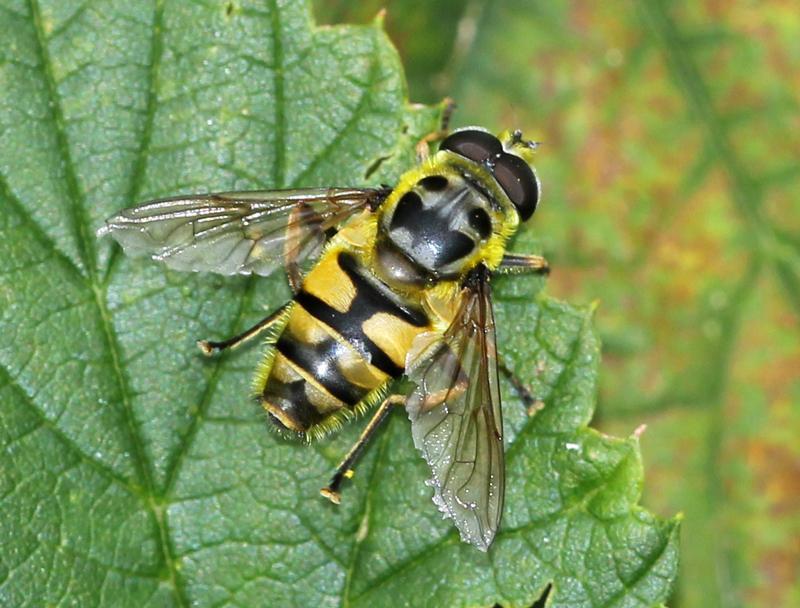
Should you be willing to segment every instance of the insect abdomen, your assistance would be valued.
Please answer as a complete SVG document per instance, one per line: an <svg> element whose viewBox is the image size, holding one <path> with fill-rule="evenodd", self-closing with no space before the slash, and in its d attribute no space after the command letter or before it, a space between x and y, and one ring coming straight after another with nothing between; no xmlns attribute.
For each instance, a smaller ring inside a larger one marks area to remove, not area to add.
<svg viewBox="0 0 800 608"><path fill-rule="evenodd" d="M407 302L366 270L354 254L341 250L327 252L307 276L289 311L287 324L273 346L275 351L268 371L262 369L257 390L262 404L284 427L304 433L318 426L323 430L339 417L372 405L368 395L379 392L392 378L400 377L404 370L405 356L417 334L429 328L429 319L422 309Z"/></svg>

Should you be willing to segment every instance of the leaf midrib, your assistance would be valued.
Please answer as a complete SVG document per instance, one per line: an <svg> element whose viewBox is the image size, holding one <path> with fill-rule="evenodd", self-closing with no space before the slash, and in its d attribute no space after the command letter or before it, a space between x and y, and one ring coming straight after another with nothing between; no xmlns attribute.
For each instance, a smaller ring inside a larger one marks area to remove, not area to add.
<svg viewBox="0 0 800 608"><path fill-rule="evenodd" d="M47 46L49 42L44 32L37 0L28 0L35 28L41 68L47 87L58 150L64 167L72 229L78 245L80 260L86 272L61 250L20 203L14 206L40 240L67 266L94 304L120 394L136 471L142 485L141 489L93 457L58 429L26 394L25 396L43 424L53 431L80 460L88 463L104 477L139 498L149 511L160 533L157 540L175 602L182 607L189 604L173 558L166 505L160 497L168 497L180 473L180 466L202 421L202 411L195 419L172 461L163 492L157 492L154 484L152 467L136 427L129 386L122 367L121 350L114 327L113 316L107 306L107 290L118 268L121 255L117 247L109 255L105 273L98 273L95 247L84 195L81 191L67 133L63 107ZM158 102L158 77L163 51L164 0L156 0L151 37L151 58L147 74L146 101L138 148L132 167L127 197L128 203L133 204L140 196L145 178ZM276 131L272 187L281 186L285 180L285 119L283 101L284 72L280 14L277 2L273 0L271 25L276 54L276 64L272 67L276 92L275 109ZM327 146L316 155L294 181L299 183L325 158L364 112L368 96L377 84L377 58L373 57L362 93L345 126ZM252 298L254 282L251 278L233 327L240 325ZM222 362L219 360L205 391L202 403L207 404L212 400ZM17 202L6 186L4 180L0 180L1 191L13 205ZM10 381L14 381L10 371L4 369ZM330 551L319 539L322 550Z"/></svg>
<svg viewBox="0 0 800 608"><path fill-rule="evenodd" d="M172 556L167 524L163 510L156 506L151 468L141 437L137 431L128 382L121 365L121 350L107 305L107 283L101 285L98 277L94 239L86 207L86 200L80 188L66 130L66 122L62 108L63 104L54 75L47 39L43 27L38 0L28 0L36 39L36 45L42 72L47 88L57 145L64 168L72 228L77 241L80 258L88 274L80 273L83 285L90 293L95 305L122 403L122 408L132 450L135 469L146 494L144 501L159 531L158 543L162 559L167 570L175 601L180 606L187 606L188 602L178 581L177 570ZM134 170L135 174L144 164L145 146L143 143ZM153 31L154 49L160 28L154 22ZM154 77L155 62L151 59L150 80ZM85 460L93 461L82 449L80 453ZM136 185L133 176L131 184L132 194ZM152 92L154 84L150 83L147 90ZM148 107L155 106L149 98Z"/></svg>
<svg viewBox="0 0 800 608"><path fill-rule="evenodd" d="M93 235L90 236L88 228L89 223L85 207L85 198L80 187L66 132L66 121L63 113L61 97L58 90L43 24L38 0L27 0L36 41L36 51L51 108L50 117L53 124L57 148L63 162L65 183L67 189L69 218L78 251L79 259L90 279L93 283L96 271L96 258Z"/></svg>

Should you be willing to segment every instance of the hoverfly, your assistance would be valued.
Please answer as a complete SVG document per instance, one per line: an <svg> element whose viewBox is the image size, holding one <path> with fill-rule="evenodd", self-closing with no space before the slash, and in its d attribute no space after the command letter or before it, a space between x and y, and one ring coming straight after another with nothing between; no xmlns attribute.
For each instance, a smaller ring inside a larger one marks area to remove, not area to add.
<svg viewBox="0 0 800 608"><path fill-rule="evenodd" d="M338 504L341 486L362 449L395 404L403 404L410 419L413 440L431 468L434 504L458 527L463 540L486 552L498 529L504 497L503 434L490 280L492 274L521 271L548 272L547 262L540 256L506 253L507 239L536 211L541 189L532 164L536 143L524 140L519 130L496 135L472 126L446 135L435 155L427 155L427 141L418 146L419 164L405 173L394 188L325 188L190 195L152 201L124 210L109 219L97 235L111 234L129 255L148 255L174 269L232 274L268 275L283 265L294 295L290 302L246 331L227 340L197 342L205 354L217 353L265 333L268 348L254 379L254 393L276 427L312 440L338 428L345 420L377 407L357 442L343 460L321 494Z"/></svg>

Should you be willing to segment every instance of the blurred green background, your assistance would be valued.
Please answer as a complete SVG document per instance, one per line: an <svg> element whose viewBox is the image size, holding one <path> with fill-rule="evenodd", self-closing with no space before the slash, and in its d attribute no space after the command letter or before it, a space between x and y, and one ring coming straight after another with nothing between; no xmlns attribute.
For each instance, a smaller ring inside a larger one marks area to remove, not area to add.
<svg viewBox="0 0 800 608"><path fill-rule="evenodd" d="M647 469L644 504L664 516L683 511L681 574L671 607L800 607L800 276L800 112L800 13L796 0L757 2L560 2L521 0L368 1L316 0L315 11L319 23L365 22L387 7L386 26L402 57L413 101L434 102L449 94L459 102L453 125L479 124L495 130L516 126L543 144L538 165L543 185L543 205L517 250L536 239L554 265L548 292L576 303L600 301L597 319L604 345L598 415L593 425L622 436L646 423L642 445Z"/></svg>

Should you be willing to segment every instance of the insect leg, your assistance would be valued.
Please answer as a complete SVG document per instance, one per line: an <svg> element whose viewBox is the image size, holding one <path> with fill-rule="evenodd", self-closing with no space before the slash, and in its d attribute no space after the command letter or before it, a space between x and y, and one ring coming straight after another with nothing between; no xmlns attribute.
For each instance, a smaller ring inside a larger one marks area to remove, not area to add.
<svg viewBox="0 0 800 608"><path fill-rule="evenodd" d="M352 477L353 473L351 468L368 442L387 417L391 407L395 405L402 405L405 401L405 397L401 395L389 395L381 404L353 446L338 466L328 485L319 492L333 503L339 504L341 499L340 488L343 479Z"/></svg>
<svg viewBox="0 0 800 608"><path fill-rule="evenodd" d="M453 99L446 97L442 102L443 107L440 125L438 129L424 136L416 145L416 154L418 162L421 163L428 159L430 155L429 143L443 139L449 134L449 124L452 114L456 107L456 104Z"/></svg>
<svg viewBox="0 0 800 608"><path fill-rule="evenodd" d="M449 133L449 123L453 113L457 106L456 102L451 97L445 97L442 102L443 106L444 106L441 119L439 132Z"/></svg>
<svg viewBox="0 0 800 608"><path fill-rule="evenodd" d="M287 223L286 236L283 255L288 282L293 293L297 294L301 287L303 278L299 260L304 240L324 242L325 238L321 231L321 227L323 220L319 214L313 212L308 205L300 203L291 212Z"/></svg>
<svg viewBox="0 0 800 608"><path fill-rule="evenodd" d="M258 335L269 328L275 321L279 319L288 305L288 303L281 307L254 325L238 335L222 341L217 341L199 340L197 344L201 351L208 356L227 349L234 348Z"/></svg>
<svg viewBox="0 0 800 608"><path fill-rule="evenodd" d="M299 292L302 285L302 272L298 264L294 261L287 261L286 266L287 279L293 294L297 294Z"/></svg>
<svg viewBox="0 0 800 608"><path fill-rule="evenodd" d="M498 369L506 378L511 384L518 397L526 407L529 415L533 415L544 406L543 401L535 396L531 390L516 374L498 353L497 359Z"/></svg>
<svg viewBox="0 0 800 608"><path fill-rule="evenodd" d="M515 273L532 272L538 274L549 274L550 270L549 264L544 257L537 255L533 255L506 253L502 259L498 271L505 274Z"/></svg>

